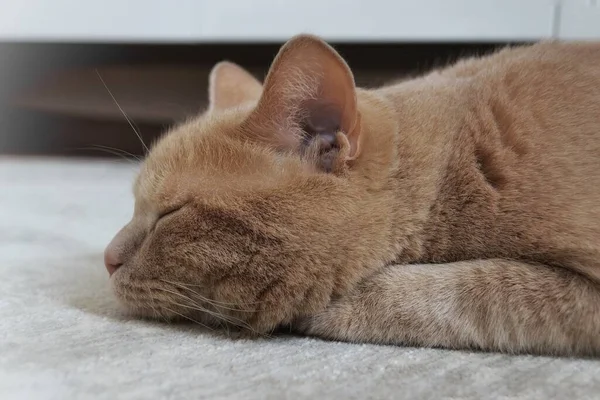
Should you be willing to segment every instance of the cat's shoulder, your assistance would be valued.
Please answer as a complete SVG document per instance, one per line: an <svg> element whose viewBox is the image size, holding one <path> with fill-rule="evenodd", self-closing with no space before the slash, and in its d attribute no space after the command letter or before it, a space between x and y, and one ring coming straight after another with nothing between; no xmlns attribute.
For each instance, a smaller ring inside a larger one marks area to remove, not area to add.
<svg viewBox="0 0 600 400"><path fill-rule="evenodd" d="M563 70L565 66L570 67L590 65L597 66L600 61L600 42L574 42L552 41L542 41L533 44L503 47L490 54L480 55L462 59L450 66L440 71L443 75L461 78L480 76L485 77L496 76L508 73L515 73L522 76L526 76L530 73L541 74L551 74Z"/></svg>

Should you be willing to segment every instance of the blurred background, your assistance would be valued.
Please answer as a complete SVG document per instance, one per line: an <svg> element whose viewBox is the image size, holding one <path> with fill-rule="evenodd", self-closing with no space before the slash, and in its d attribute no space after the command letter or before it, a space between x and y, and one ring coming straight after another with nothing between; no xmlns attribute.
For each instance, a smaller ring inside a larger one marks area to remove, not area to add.
<svg viewBox="0 0 600 400"><path fill-rule="evenodd" d="M207 74L216 62L226 59L240 64L262 79L280 45L292 36L302 32L317 34L332 43L347 60L360 86L375 86L395 78L443 65L461 56L486 53L500 46L549 39L600 39L600 0L236 0L0 0L0 155L46 155L111 157L123 151L137 155L143 153L143 148L113 98L128 115L148 144L172 124L202 110L206 106Z"/></svg>

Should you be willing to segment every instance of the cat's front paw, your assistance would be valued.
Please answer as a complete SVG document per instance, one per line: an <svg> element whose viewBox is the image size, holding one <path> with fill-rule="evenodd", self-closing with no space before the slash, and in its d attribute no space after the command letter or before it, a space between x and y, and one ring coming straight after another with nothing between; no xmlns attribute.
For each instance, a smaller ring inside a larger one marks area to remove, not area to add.
<svg viewBox="0 0 600 400"><path fill-rule="evenodd" d="M316 314L296 319L292 325L292 330L297 333L308 336L313 336L327 339L347 341L353 341L358 340L355 330L360 317L359 315L354 316L349 312L348 307L340 304L333 304L324 310Z"/></svg>

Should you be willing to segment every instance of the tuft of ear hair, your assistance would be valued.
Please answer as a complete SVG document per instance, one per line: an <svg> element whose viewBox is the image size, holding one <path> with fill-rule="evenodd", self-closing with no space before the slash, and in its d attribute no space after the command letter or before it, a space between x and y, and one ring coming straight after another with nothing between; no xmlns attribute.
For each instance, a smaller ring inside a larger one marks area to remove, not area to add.
<svg viewBox="0 0 600 400"><path fill-rule="evenodd" d="M287 42L279 51L266 77L262 93L256 108L246 122L247 130L262 140L266 140L279 149L296 152L303 156L313 158L322 170L334 172L349 161L355 160L360 155L360 135L361 129L354 78L350 69L344 60L333 48L317 37L310 35L298 35Z"/></svg>

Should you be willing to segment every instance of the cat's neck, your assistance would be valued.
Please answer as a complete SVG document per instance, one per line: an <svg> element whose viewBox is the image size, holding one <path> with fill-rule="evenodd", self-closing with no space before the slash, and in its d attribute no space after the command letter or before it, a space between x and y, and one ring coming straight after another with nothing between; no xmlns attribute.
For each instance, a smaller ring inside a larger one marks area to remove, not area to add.
<svg viewBox="0 0 600 400"><path fill-rule="evenodd" d="M455 198L466 192L473 179L468 176L473 152L469 136L464 127L465 116L469 109L468 82L445 78L436 72L421 79L405 82L374 91L371 95L379 100L377 112L366 118L376 126L367 133L378 138L368 138L375 146L371 149L373 162L377 159L388 166L386 179L380 175L375 178L394 188L394 198L387 211L394 222L392 232L397 262L433 261L450 258L455 248L453 237L459 234L451 221L444 216L457 214ZM394 124L381 123L393 118Z"/></svg>

